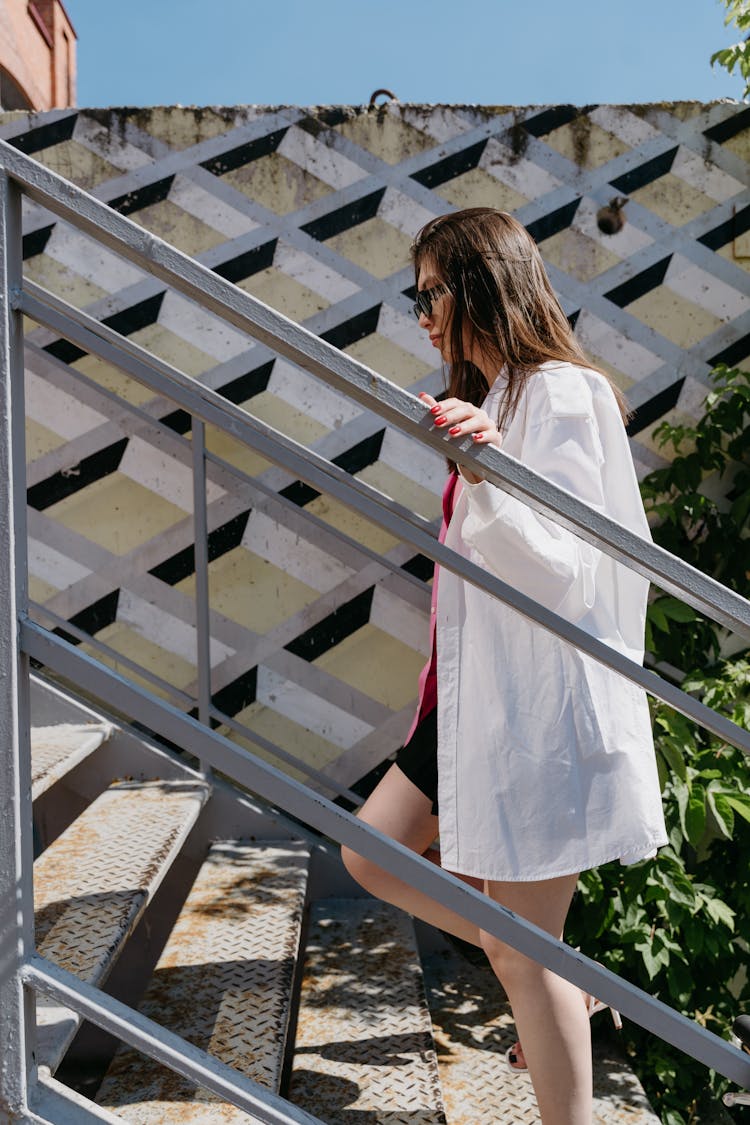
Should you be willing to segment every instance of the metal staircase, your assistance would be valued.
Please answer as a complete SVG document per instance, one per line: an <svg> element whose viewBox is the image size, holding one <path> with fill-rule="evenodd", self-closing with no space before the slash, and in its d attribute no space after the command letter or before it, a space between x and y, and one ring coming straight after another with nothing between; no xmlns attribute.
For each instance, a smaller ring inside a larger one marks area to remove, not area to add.
<svg viewBox="0 0 750 1125"><path fill-rule="evenodd" d="M337 844L345 843L692 1055L740 1084L750 1085L750 1062L737 1049L370 828L319 793L343 791L336 781L307 769L313 789L228 740L231 724L211 696L206 476L231 471L239 484L258 485L205 448L205 425L211 425L488 591L749 753L749 733L440 545L427 522L71 306L23 279L20 262L22 193L246 332L437 450L444 446L411 396L0 141L0 485L9 519L0 557L0 691L0 768L7 783L0 795L0 1121L71 1122L113 1121L406 1122L536 1121L525 1078L506 1090L495 1067L507 1028L507 1011L490 1018L486 1043L458 1033L447 983L474 971L454 965L441 977L439 949L428 963L427 992L435 999L431 1027L412 926L405 917L359 896L338 861ZM31 606L27 596L23 422L24 314L119 368L191 415L197 606L198 688L195 699L179 692L164 700L164 684L121 661L118 672L60 635L60 623ZM481 467L485 476L730 628L750 637L750 606L740 597L615 524L494 449L477 452L465 445L454 450L458 462ZM52 1076L64 1055L72 1068L76 1052L67 1050L83 1019L121 1042L94 1103ZM655 1120L631 1076L622 1070L619 1097L600 1095L597 1121ZM372 565L402 575L398 562L372 554ZM259 751L289 755L254 738ZM32 660L47 679L30 679ZM477 1002L474 1018L488 1014Z"/></svg>
<svg viewBox="0 0 750 1125"><path fill-rule="evenodd" d="M138 733L101 716L43 681L33 679L33 711L51 720L56 707L68 721L31 727L32 765L35 776L52 760L55 777L37 794L58 808L55 826L40 827L34 873L36 946L39 953L64 970L135 1005L142 1014L320 1120L342 1124L367 1119L392 1125L475 1125L539 1121L529 1080L509 1073L502 1058L515 1033L508 1006L489 968L473 968L434 941L421 956L413 922L400 911L357 894L321 840L299 835L300 827L249 802L226 784L219 790L167 750L149 746ZM126 1045L81 1027L78 1013L62 1004L42 1000L38 1006L37 1062L40 1072L74 1085L92 1120L122 1120L138 1125L248 1121L247 1113ZM622 1120L650 1125L656 1120L635 1077L617 1050L605 1042L597 1056L595 1121L604 1125ZM213 839L219 823L244 837ZM460 1009L469 1035L460 1033Z"/></svg>

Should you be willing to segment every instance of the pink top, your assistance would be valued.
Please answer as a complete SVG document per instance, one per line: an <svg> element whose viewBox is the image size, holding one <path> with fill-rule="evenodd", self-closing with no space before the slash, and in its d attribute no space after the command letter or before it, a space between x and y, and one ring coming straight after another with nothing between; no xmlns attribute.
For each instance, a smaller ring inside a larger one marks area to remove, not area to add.
<svg viewBox="0 0 750 1125"><path fill-rule="evenodd" d="M404 743L408 744L420 722L437 706L436 635L436 609L439 569L436 563L432 587L430 621L430 636L431 656L420 674L418 685L418 703L416 713ZM454 470L449 474L444 489L442 499L443 518L439 535L439 543L444 541L458 495L459 487L458 473Z"/></svg>

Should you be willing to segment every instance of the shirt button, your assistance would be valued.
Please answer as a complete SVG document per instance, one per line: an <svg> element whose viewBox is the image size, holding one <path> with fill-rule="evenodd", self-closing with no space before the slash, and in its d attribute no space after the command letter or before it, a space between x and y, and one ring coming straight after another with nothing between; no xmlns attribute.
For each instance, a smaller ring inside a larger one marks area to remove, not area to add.
<svg viewBox="0 0 750 1125"><path fill-rule="evenodd" d="M436 614L436 607L432 606L434 607L431 607L431 614L434 615Z"/></svg>

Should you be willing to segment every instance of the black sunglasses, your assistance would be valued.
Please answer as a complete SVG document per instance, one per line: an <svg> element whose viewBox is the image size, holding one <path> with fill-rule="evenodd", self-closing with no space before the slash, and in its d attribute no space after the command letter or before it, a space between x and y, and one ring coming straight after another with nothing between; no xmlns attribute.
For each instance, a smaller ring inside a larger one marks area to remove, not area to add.
<svg viewBox="0 0 750 1125"><path fill-rule="evenodd" d="M441 283L428 289L417 292L413 310L414 314L417 319L422 315L431 317L433 301L440 296L448 293L447 287Z"/></svg>

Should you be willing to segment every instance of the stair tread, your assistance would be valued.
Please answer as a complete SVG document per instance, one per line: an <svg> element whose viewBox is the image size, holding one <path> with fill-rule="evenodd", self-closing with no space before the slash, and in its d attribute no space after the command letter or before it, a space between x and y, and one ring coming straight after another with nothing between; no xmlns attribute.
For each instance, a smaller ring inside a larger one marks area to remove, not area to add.
<svg viewBox="0 0 750 1125"><path fill-rule="evenodd" d="M91 984L98 984L107 976L126 940L197 817L209 791L205 782L190 781L117 782L100 795L34 863L35 932L37 952ZM77 1027L78 1016L59 1005L43 1002L38 1005L40 1062L54 1070Z"/></svg>
<svg viewBox="0 0 750 1125"><path fill-rule="evenodd" d="M505 1062L505 1051L518 1039L509 1005L489 968L475 967L451 951L432 954L424 960L425 980L436 1042L448 1125L497 1125L500 1121L520 1125L537 1125L540 1119L530 1080L527 1074L511 1073ZM608 1042L598 1040L594 1029L594 1094L593 1125L658 1125L660 1119L653 1111L639 1081L619 1051Z"/></svg>
<svg viewBox="0 0 750 1125"><path fill-rule="evenodd" d="M288 1027L292 980L298 952L309 865L309 846L292 841L223 841L212 846L181 911L139 1008L141 1012L273 1091L278 1092ZM204 1122L215 1117L225 1124L245 1122L248 1115L124 1045L117 1052L97 1094L97 1102L127 1121L156 1125L162 1122Z"/></svg>
<svg viewBox="0 0 750 1125"><path fill-rule="evenodd" d="M336 1125L354 1125L364 1120L399 1125L444 1125L445 1120L429 1012L427 1008L413 924L408 916L385 903L359 899L322 901L313 906L300 1001L290 1097L297 1105Z"/></svg>
<svg viewBox="0 0 750 1125"><path fill-rule="evenodd" d="M32 727L31 733L32 799L36 799L71 770L109 738L114 728L109 722L73 724L69 723Z"/></svg>

